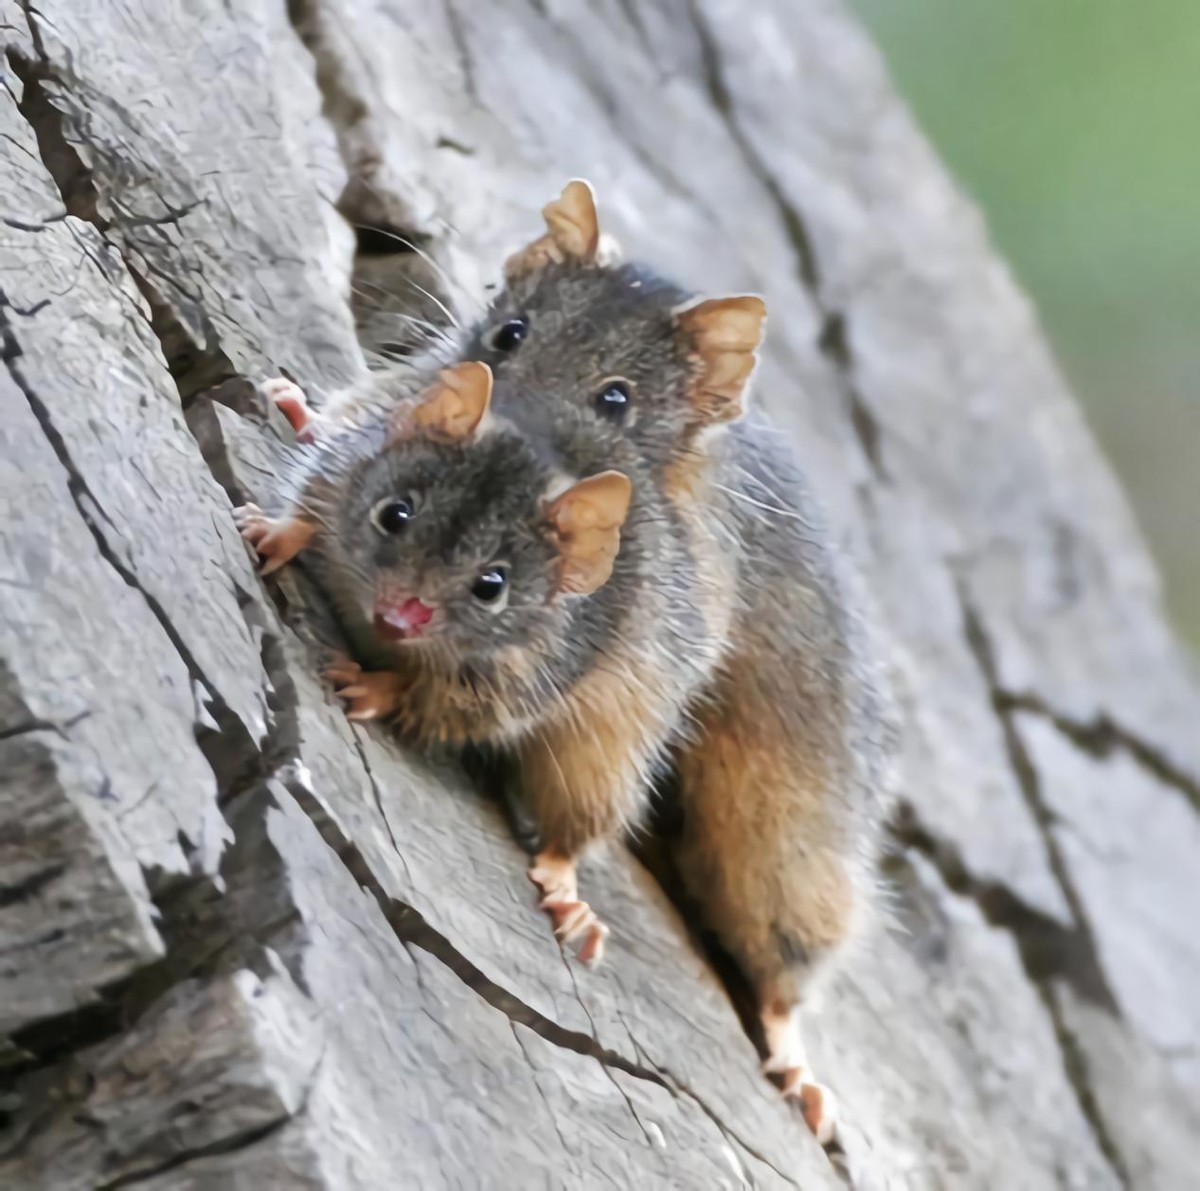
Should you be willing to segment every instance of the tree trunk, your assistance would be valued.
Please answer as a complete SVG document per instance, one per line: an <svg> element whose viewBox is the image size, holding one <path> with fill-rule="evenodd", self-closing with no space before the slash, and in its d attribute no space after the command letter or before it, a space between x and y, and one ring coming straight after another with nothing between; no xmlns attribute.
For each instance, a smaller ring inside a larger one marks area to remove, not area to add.
<svg viewBox="0 0 1200 1191"><path fill-rule="evenodd" d="M836 0L419 3L415 0L0 1L7 64L0 99L0 262L3 650L0 668L0 1010L7 1042L0 1185L17 1188L618 1186L1185 1187L1200 1161L1200 877L1200 694L1161 613L1157 581L1126 505L1039 337L1033 314L889 86L875 51ZM651 876L622 848L585 868L590 899L614 929L607 965L593 973L559 957L502 814L455 773L416 762L379 732L352 728L317 678L317 652L296 576L263 586L232 524L229 505L270 492L276 437L244 380L287 371L319 395L363 372L349 292L367 345L403 344L406 331L374 286L400 294L397 311L441 315L415 284L469 316L505 251L533 233L539 205L573 174L590 177L626 250L701 289L763 291L773 314L759 394L793 435L842 538L860 554L884 624L905 718L902 803L888 875L897 927L869 940L832 984L810 1027L814 1063L840 1096L846 1155L832 1164L763 1078L727 997Z"/></svg>

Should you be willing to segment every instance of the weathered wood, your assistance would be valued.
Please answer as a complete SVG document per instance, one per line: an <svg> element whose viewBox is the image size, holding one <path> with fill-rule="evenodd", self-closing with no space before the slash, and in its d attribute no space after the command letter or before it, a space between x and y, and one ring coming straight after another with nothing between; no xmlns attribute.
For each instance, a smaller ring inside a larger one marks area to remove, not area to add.
<svg viewBox="0 0 1200 1191"><path fill-rule="evenodd" d="M873 48L833 0L661 0L648 4L305 0L170 4L0 1L0 34L8 52L0 103L0 462L3 641L0 692L0 1018L10 1039L0 1184L17 1187L767 1186L1178 1187L1192 1178L1200 1133L1200 957L1191 923L1200 781L1197 685L1161 617L1155 578L1126 508L974 210L957 195L890 89ZM392 313L434 316L438 300L472 313L506 250L534 230L539 205L572 173L596 182L608 222L632 252L705 289L763 291L773 315L758 393L795 437L840 533L862 559L904 706L903 804L890 876L896 925L866 938L813 1017L813 1057L843 1103L847 1169L836 1171L762 1077L726 995L648 872L618 847L587 865L588 896L615 929L607 965L594 974L561 957L538 913L504 817L457 774L410 759L380 733L351 727L322 685L302 573L263 588L229 520L230 501L269 495L280 428L226 378L289 371L319 395L363 373L348 300L355 237L336 211L415 243L434 260L375 254L356 275L395 294L356 302L367 347L412 333Z"/></svg>

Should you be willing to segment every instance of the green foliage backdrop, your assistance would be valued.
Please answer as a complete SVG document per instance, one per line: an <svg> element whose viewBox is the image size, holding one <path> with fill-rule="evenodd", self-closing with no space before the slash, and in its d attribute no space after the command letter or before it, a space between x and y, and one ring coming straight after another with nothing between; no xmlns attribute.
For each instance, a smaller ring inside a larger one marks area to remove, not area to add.
<svg viewBox="0 0 1200 1191"><path fill-rule="evenodd" d="M995 240L1035 299L1062 362L1123 479L1167 577L1167 598L1183 633L1200 646L1200 129L1200 2L1188 0L854 0L878 38L895 78L942 155L987 212Z"/></svg>

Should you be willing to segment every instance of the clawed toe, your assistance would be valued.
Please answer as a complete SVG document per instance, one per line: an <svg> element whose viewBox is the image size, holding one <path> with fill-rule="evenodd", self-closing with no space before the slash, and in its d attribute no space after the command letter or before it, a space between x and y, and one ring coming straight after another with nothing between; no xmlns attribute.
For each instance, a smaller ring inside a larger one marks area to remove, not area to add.
<svg viewBox="0 0 1200 1191"><path fill-rule="evenodd" d="M596 967L602 962L606 941L610 932L608 927L596 918L590 925L577 953L580 961L589 967Z"/></svg>
<svg viewBox="0 0 1200 1191"><path fill-rule="evenodd" d="M235 524L243 534L269 525L269 520L261 508L254 504L248 504L233 508L233 517Z"/></svg>
<svg viewBox="0 0 1200 1191"><path fill-rule="evenodd" d="M835 1102L831 1092L823 1085L813 1080L800 1029L798 1003L774 996L774 990L766 989L763 996L762 1019L767 1056L762 1069L780 1088L784 1096L796 1102L807 1125L820 1144L827 1147L835 1140L836 1132Z"/></svg>
<svg viewBox="0 0 1200 1191"><path fill-rule="evenodd" d="M562 946L576 946L579 959L590 967L598 964L602 959L606 940L610 931L587 903L578 900L559 902L543 899L539 906L551 916L555 937Z"/></svg>
<svg viewBox="0 0 1200 1191"><path fill-rule="evenodd" d="M364 722L390 715L398 710L402 694L399 675L387 672L364 672L358 664L347 659L338 659L325 668L324 676L333 685L336 696L347 703L346 715L351 721Z"/></svg>
<svg viewBox="0 0 1200 1191"><path fill-rule="evenodd" d="M543 901L540 907L551 915L555 935L561 942L571 943L596 920L594 913L586 903L579 901L560 903L550 903Z"/></svg>
<svg viewBox="0 0 1200 1191"><path fill-rule="evenodd" d="M234 509L233 518L240 535L243 540L261 554L266 553L259 549L276 525L272 518L268 518L257 505L249 504Z"/></svg>
<svg viewBox="0 0 1200 1191"><path fill-rule="evenodd" d="M273 377L260 384L260 392L280 411L290 424L299 442L308 443L314 441L318 418L309 405L304 391L294 382L284 377Z"/></svg>
<svg viewBox="0 0 1200 1191"><path fill-rule="evenodd" d="M266 516L257 505L247 504L233 510L233 518L241 536L257 553L261 560L260 575L269 575L283 566L307 546L316 532L316 526L302 517L294 516L282 520Z"/></svg>
<svg viewBox="0 0 1200 1191"><path fill-rule="evenodd" d="M271 524L264 522L248 521L238 526L241 538L252 546L257 546L262 539L270 532Z"/></svg>
<svg viewBox="0 0 1200 1191"><path fill-rule="evenodd" d="M324 678L336 687L356 683L362 674L361 665L345 657L337 657L324 668L323 672Z"/></svg>
<svg viewBox="0 0 1200 1191"><path fill-rule="evenodd" d="M827 1087L810 1079L803 1069L793 1068L779 1074L784 1096L796 1101L807 1126L822 1146L829 1146L836 1138L836 1113L834 1097Z"/></svg>

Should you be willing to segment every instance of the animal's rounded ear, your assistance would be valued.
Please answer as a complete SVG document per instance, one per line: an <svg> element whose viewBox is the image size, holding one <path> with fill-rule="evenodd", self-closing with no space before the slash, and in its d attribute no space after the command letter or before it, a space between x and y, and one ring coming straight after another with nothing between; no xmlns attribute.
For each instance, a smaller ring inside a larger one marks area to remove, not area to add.
<svg viewBox="0 0 1200 1191"><path fill-rule="evenodd" d="M607 471L581 480L552 500L546 508L545 519L549 537L559 552L559 570L554 595L587 595L599 589L610 577L620 544L620 531L628 513L632 492L631 482L625 474L615 471Z"/></svg>
<svg viewBox="0 0 1200 1191"><path fill-rule="evenodd" d="M449 442L465 442L477 433L488 411L492 392L493 378L490 367L484 362L469 361L441 370L435 382L413 401L401 402L391 417L389 445L418 436L425 436Z"/></svg>
<svg viewBox="0 0 1200 1191"><path fill-rule="evenodd" d="M745 412L748 383L757 363L758 351L765 335L766 309L764 300L758 295L738 295L692 302L674 311L675 323L685 340L692 369L689 393L699 424L708 425L736 420Z"/></svg>
<svg viewBox="0 0 1200 1191"><path fill-rule="evenodd" d="M572 179L564 188L559 197L547 204L542 210L547 232L509 257L505 265L505 277L510 282L537 270L550 263L562 263L568 260L588 264L597 262L601 241L595 197L590 183L581 179Z"/></svg>

